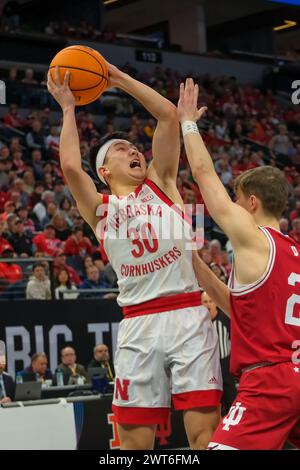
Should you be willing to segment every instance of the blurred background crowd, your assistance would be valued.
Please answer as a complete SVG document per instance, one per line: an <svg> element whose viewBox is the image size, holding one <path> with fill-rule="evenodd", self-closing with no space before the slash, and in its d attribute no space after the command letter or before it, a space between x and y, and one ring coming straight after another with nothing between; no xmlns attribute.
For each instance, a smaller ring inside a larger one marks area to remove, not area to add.
<svg viewBox="0 0 300 470"><path fill-rule="evenodd" d="M44 77L29 68L23 72L11 67L8 83L14 93L14 101L0 122L0 258L24 257L23 265L0 262L0 295L5 297L24 296L28 298L50 298L49 269L47 262L37 263L31 259L46 256L53 259L55 286L57 299L61 289L69 289L68 298L76 298L84 293L77 293L75 289L107 289L116 287L116 277L109 264L105 254L91 230L81 217L66 185L59 164L59 138L61 127L61 114L47 91ZM241 86L234 77L200 75L194 77L201 89L201 103L209 107L206 117L200 124L202 135L213 159L216 170L231 197L234 198L234 178L244 171L265 164L277 166L284 172L290 187L289 202L280 224L281 230L292 237L296 242L300 242L300 114L295 106L283 107L270 89L261 89L250 86ZM77 121L83 164L86 170L94 177L88 165L87 158L91 146L104 134L116 130L128 131L130 140L136 143L148 162L152 159L151 143L156 123L136 102L118 90L112 89L93 104L77 111ZM204 261L226 282L231 264L231 245L204 208L205 230L205 244L201 252ZM156 67L152 73L140 72L127 63L122 69L138 79L146 83L173 102L177 103L180 80L184 79L178 71ZM177 184L185 204L203 204L201 195L191 176L184 149L182 144ZM95 179L100 191L108 191ZM96 295L116 296L102 292ZM25 104L29 111L24 112Z"/></svg>

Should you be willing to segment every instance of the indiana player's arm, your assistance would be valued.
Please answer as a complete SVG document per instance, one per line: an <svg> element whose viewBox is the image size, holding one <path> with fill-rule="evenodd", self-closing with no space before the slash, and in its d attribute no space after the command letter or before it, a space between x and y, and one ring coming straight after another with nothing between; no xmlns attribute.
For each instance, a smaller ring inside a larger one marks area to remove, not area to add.
<svg viewBox="0 0 300 470"><path fill-rule="evenodd" d="M88 174L82 169L80 147L75 115L75 99L68 85L69 79L68 71L65 75L63 84L60 83L58 71L56 69L55 78L55 82L48 73L48 90L60 105L63 112L63 124L60 139L60 160L62 170L69 188L77 204L78 209L82 216L91 227L95 228L97 222L96 213L96 209L102 201L102 195L98 193L95 184Z"/></svg>
<svg viewBox="0 0 300 470"><path fill-rule="evenodd" d="M153 156L153 161L149 167L147 176L162 186L167 186L172 181L176 186L176 179L178 168L180 152L180 139L179 126L176 109L176 106L153 89L129 76L128 74L124 73L111 64L108 64L109 80L109 87L117 87L130 95L142 104L147 110L157 121L157 126L153 138L152 146Z"/></svg>
<svg viewBox="0 0 300 470"><path fill-rule="evenodd" d="M193 177L198 185L207 208L211 216L231 240L234 250L239 249L249 249L258 248L262 243L264 236L258 228L252 216L243 208L231 200L223 184L216 173L213 162L200 134L198 133L189 133L184 136L184 143L187 156L191 169ZM198 96L199 91L192 79L187 79L185 86L181 83L180 90L180 98L178 104L178 115L180 122L189 121L197 122L202 116L207 108L197 108Z"/></svg>
<svg viewBox="0 0 300 470"><path fill-rule="evenodd" d="M214 302L226 315L230 317L230 293L229 289L213 272L201 258L198 253L197 250L193 250L193 266L195 273L197 279L200 287L204 289Z"/></svg>

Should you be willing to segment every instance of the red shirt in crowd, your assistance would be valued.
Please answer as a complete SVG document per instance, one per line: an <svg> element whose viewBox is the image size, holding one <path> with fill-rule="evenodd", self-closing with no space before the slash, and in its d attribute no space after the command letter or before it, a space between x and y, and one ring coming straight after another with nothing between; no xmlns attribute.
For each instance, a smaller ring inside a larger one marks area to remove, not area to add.
<svg viewBox="0 0 300 470"><path fill-rule="evenodd" d="M21 267L19 265L2 262L0 264L0 279L5 279L5 281L9 284L13 284L17 282L18 281L22 280L23 276ZM1 286L1 282L0 280L0 284Z"/></svg>
<svg viewBox="0 0 300 470"><path fill-rule="evenodd" d="M86 237L83 237L83 238L79 240L73 235L71 235L66 241L64 251L67 256L73 255L77 256L82 255L80 256L85 256L85 254L91 254L93 250L91 241Z"/></svg>
<svg viewBox="0 0 300 470"><path fill-rule="evenodd" d="M9 197L7 192L1 192L0 190L0 209L3 210L5 202L9 200L8 199Z"/></svg>
<svg viewBox="0 0 300 470"><path fill-rule="evenodd" d="M19 160L15 159L14 158L13 163L14 170L16 170L18 174L23 172L26 171L27 167L26 163L21 159Z"/></svg>
<svg viewBox="0 0 300 470"><path fill-rule="evenodd" d="M12 115L14 114L9 113L5 115L3 119L5 124L14 128L23 128L26 122L24 119L23 120L19 114Z"/></svg>
<svg viewBox="0 0 300 470"><path fill-rule="evenodd" d="M292 211L290 215L290 219L291 221L297 218L300 218L300 210L295 209L295 210Z"/></svg>
<svg viewBox="0 0 300 470"><path fill-rule="evenodd" d="M50 256L54 256L61 243L60 239L54 238L55 239L50 238L46 238L46 237L44 233L40 233L33 238L33 243L38 251Z"/></svg>
<svg viewBox="0 0 300 470"><path fill-rule="evenodd" d="M0 254L2 254L2 252L6 249L12 249L10 250L14 251L11 245L4 237L0 236Z"/></svg>
<svg viewBox="0 0 300 470"><path fill-rule="evenodd" d="M300 234L298 233L294 230L293 230L289 232L289 236L298 243L300 243Z"/></svg>

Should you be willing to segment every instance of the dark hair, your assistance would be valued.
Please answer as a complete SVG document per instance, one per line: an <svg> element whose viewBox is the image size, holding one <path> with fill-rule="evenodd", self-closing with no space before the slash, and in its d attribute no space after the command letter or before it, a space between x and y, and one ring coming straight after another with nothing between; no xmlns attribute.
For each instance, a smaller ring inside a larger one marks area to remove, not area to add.
<svg viewBox="0 0 300 470"><path fill-rule="evenodd" d="M90 166L92 170L95 175L99 180L99 177L97 173L96 164L96 159L99 149L107 142L112 139L121 139L128 140L128 135L126 132L118 131L114 131L114 132L106 134L100 139L99 140L97 144L92 147L91 147L88 158Z"/></svg>
<svg viewBox="0 0 300 470"><path fill-rule="evenodd" d="M67 288L70 289L71 287L70 273L69 272L66 268L61 268L57 273L55 279L56 283L56 287L60 286L59 276L62 271L66 272L68 277L66 284Z"/></svg>
<svg viewBox="0 0 300 470"><path fill-rule="evenodd" d="M69 198L68 197L64 197L61 201L59 205L60 209L63 210L63 205L65 201L67 201L69 205L70 209L71 207L71 203Z"/></svg>
<svg viewBox="0 0 300 470"><path fill-rule="evenodd" d="M248 170L239 175L235 181L234 188L236 193L239 188L246 197L253 195L260 199L263 209L266 214L271 215L279 219L287 204L289 190L288 185L283 172L278 169L271 166L264 166Z"/></svg>
<svg viewBox="0 0 300 470"><path fill-rule="evenodd" d="M40 267L44 269L45 271L45 266L41 263L35 263L33 266L32 271L34 272L36 268Z"/></svg>
<svg viewBox="0 0 300 470"><path fill-rule="evenodd" d="M74 234L80 231L83 232L83 228L81 227L75 227L72 229L72 233L74 233Z"/></svg>
<svg viewBox="0 0 300 470"><path fill-rule="evenodd" d="M29 208L26 206L20 206L20 207L16 209L16 211L17 213L22 210L26 210L29 211Z"/></svg>
<svg viewBox="0 0 300 470"><path fill-rule="evenodd" d="M35 362L39 357L43 357L47 358L46 354L43 352L36 352L38 353L34 353L31 358L31 362Z"/></svg>

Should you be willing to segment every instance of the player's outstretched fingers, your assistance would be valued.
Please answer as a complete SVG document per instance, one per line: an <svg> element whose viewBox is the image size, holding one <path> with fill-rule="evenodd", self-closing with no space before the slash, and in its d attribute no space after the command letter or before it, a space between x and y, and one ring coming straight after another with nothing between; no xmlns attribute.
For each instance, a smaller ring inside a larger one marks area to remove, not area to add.
<svg viewBox="0 0 300 470"><path fill-rule="evenodd" d="M52 93L54 88L54 84L55 85L52 78L50 71L48 71L47 78L47 87L49 92Z"/></svg>
<svg viewBox="0 0 300 470"><path fill-rule="evenodd" d="M208 108L205 106L203 107L201 107L198 111L198 120L202 118L203 114L204 115Z"/></svg>
<svg viewBox="0 0 300 470"><path fill-rule="evenodd" d="M199 92L199 87L197 83L195 86L194 84L193 97L193 105L197 108Z"/></svg>
<svg viewBox="0 0 300 470"><path fill-rule="evenodd" d="M187 91L190 98L193 94L194 88L194 83L192 78L188 78L187 81Z"/></svg>
<svg viewBox="0 0 300 470"><path fill-rule="evenodd" d="M68 88L69 83L70 79L70 72L71 71L67 70L64 76L63 86L64 88Z"/></svg>
<svg viewBox="0 0 300 470"><path fill-rule="evenodd" d="M59 73L59 69L57 65L55 68L55 83L57 86L61 85L61 83Z"/></svg>

